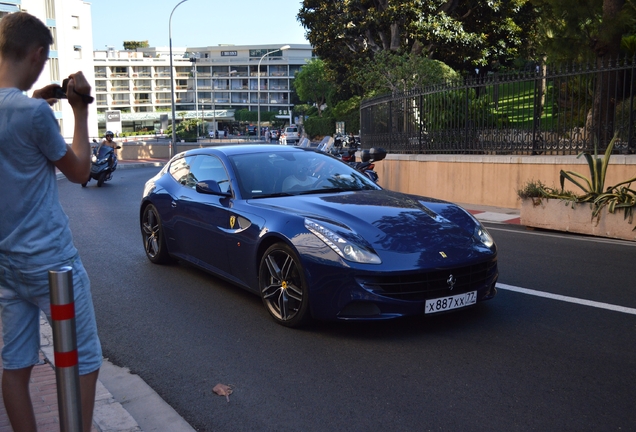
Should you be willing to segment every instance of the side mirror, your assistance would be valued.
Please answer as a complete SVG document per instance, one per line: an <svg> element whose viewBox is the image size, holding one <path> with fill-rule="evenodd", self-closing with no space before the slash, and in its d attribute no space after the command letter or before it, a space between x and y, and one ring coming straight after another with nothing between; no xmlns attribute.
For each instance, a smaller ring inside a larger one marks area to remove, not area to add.
<svg viewBox="0 0 636 432"><path fill-rule="evenodd" d="M118 146L115 147L115 149L121 149L122 147L118 145Z"/></svg>
<svg viewBox="0 0 636 432"><path fill-rule="evenodd" d="M226 192L222 192L217 182L213 180L204 180L197 183L195 189L199 193L222 196L225 197L230 197L232 193Z"/></svg>

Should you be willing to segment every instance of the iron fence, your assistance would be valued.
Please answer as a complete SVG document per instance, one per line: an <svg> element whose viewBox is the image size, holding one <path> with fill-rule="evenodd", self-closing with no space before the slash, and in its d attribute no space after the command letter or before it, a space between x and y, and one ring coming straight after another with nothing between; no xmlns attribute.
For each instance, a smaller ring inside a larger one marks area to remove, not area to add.
<svg viewBox="0 0 636 432"><path fill-rule="evenodd" d="M570 65L538 68L534 70L492 75L381 96L363 101L361 105L361 141L364 148L382 147L391 153L426 154L577 154L583 151L594 151L595 144L602 153L616 134L615 152L636 153L636 108L634 99L636 71L636 60L632 58L612 61L597 65Z"/></svg>

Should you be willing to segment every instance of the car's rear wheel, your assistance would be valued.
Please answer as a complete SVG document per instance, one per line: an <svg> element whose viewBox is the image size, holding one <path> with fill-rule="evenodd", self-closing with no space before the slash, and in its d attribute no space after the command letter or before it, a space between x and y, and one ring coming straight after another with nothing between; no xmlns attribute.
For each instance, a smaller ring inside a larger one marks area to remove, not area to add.
<svg viewBox="0 0 636 432"><path fill-rule="evenodd" d="M262 300L267 309L276 322L287 327L298 327L307 323L310 319L308 286L305 281L304 274L299 257L290 247L283 243L277 243L268 248L261 260L259 271L259 283Z"/></svg>
<svg viewBox="0 0 636 432"><path fill-rule="evenodd" d="M149 260L156 264L161 264L169 262L171 258L167 250L165 238L160 218L155 205L149 204L144 209L141 222L141 227L144 249Z"/></svg>

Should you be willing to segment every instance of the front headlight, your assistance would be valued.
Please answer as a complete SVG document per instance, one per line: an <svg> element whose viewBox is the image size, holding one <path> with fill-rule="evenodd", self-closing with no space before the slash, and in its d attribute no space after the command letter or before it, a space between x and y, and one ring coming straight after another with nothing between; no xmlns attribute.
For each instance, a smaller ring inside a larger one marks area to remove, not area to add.
<svg viewBox="0 0 636 432"><path fill-rule="evenodd" d="M319 238L340 256L344 259L358 263L373 264L381 264L381 259L376 254L355 244L348 240L343 238L338 234L314 221L306 218L305 221L305 227L311 232Z"/></svg>
<svg viewBox="0 0 636 432"><path fill-rule="evenodd" d="M482 243L490 249L494 244L494 240L487 230L479 222L475 228L474 234L474 238Z"/></svg>
<svg viewBox="0 0 636 432"><path fill-rule="evenodd" d="M91 160L94 164L97 160L97 159L96 155L93 154L91 157Z"/></svg>

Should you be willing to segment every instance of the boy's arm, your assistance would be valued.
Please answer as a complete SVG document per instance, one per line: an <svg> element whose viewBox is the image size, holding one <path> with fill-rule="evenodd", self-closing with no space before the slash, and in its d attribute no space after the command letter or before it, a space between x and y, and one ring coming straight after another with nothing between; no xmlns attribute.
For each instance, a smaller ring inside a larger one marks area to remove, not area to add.
<svg viewBox="0 0 636 432"><path fill-rule="evenodd" d="M81 71L71 75L68 83L67 96L69 103L73 108L75 123L72 145L68 149L66 153L62 158L55 162L56 167L66 176L68 180L74 183L82 183L86 182L90 174L90 162L91 152L88 133L88 104L85 102L80 94L89 95L91 88Z"/></svg>

